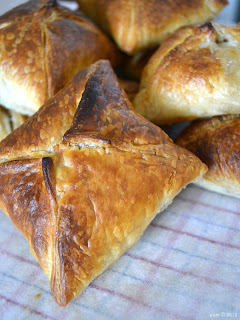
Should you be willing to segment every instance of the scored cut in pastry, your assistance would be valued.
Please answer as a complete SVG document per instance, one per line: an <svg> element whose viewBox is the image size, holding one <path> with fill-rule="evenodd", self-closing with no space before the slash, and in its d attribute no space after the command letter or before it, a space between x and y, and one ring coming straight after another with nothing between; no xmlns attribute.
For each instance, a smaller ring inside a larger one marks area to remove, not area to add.
<svg viewBox="0 0 240 320"><path fill-rule="evenodd" d="M42 105L69 81L76 73L99 59L109 59L114 67L120 60L121 56L116 47L104 33L88 19L79 13L71 11L59 5L56 0L32 0L17 7L6 13L0 17L0 104L7 108L24 114L31 115L37 111Z"/></svg>
<svg viewBox="0 0 240 320"><path fill-rule="evenodd" d="M159 128L135 113L125 93L121 88L108 61L99 61L75 75L71 82L51 99L32 117L0 143L0 207L11 219L14 224L27 239L32 253L39 262L43 270L50 279L53 297L59 305L65 305L80 293L89 283L110 266L127 250L135 244L156 214L168 206L176 195L189 183L206 172L206 167L198 158L188 151L174 144L170 138Z"/></svg>
<svg viewBox="0 0 240 320"><path fill-rule="evenodd" d="M240 198L240 115L225 115L223 116L218 116L207 120L197 121L184 130L182 134L176 139L176 143L188 149L201 159L208 167L208 171L203 177L198 179L196 183L200 186L209 190Z"/></svg>
<svg viewBox="0 0 240 320"><path fill-rule="evenodd" d="M77 0L80 6L80 9L95 21L113 38L118 45L120 49L129 54L133 54L148 49L155 47L160 43L164 36L173 32L183 26L196 23L203 23L213 19L228 2L227 0L183 0L179 1L173 0L125 0Z"/></svg>
<svg viewBox="0 0 240 320"><path fill-rule="evenodd" d="M225 114L235 114L240 112L240 75L238 71L240 67L240 25L228 26L208 23L204 25L184 27L164 40L159 48L153 55L143 71L140 87L140 90L133 103L136 111L157 124L172 124L172 123Z"/></svg>
<svg viewBox="0 0 240 320"><path fill-rule="evenodd" d="M15 112L11 110L8 110L0 106L0 141L2 140L9 134L23 123L27 118L27 117Z"/></svg>

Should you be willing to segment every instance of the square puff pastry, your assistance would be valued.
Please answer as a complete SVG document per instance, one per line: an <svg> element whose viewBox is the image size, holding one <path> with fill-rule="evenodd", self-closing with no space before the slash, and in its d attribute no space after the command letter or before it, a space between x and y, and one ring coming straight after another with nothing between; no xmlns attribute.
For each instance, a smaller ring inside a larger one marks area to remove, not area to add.
<svg viewBox="0 0 240 320"><path fill-rule="evenodd" d="M170 138L159 128L135 113L125 93L120 87L108 61L99 61L77 74L70 83L21 126L0 143L0 207L11 219L14 224L27 239L32 253L39 262L43 270L50 279L53 297L59 305L65 305L76 296L95 278L110 266L127 250L135 244L156 214L168 206L172 200L186 185L206 172L206 166L192 153L174 144Z"/></svg>
<svg viewBox="0 0 240 320"><path fill-rule="evenodd" d="M80 6L80 9L98 23L105 31L111 35L121 50L129 54L133 54L151 48L156 47L166 35L171 33L183 26L196 23L203 23L213 19L228 2L227 0L77 0Z"/></svg>
<svg viewBox="0 0 240 320"><path fill-rule="evenodd" d="M175 33L164 40L159 48L153 55L145 67L143 72L140 86L140 90L133 103L136 111L157 124L172 124L172 123L225 114L235 114L240 112L240 92L239 88L240 80L240 25L230 26L208 23L204 25L189 26L182 28Z"/></svg>
<svg viewBox="0 0 240 320"><path fill-rule="evenodd" d="M37 111L42 105L69 81L76 73L99 59L109 59L114 66L119 62L120 54L115 46L105 34L95 25L91 21L80 14L69 10L57 4L57 1L51 0L32 0L17 7L0 17L0 104L7 108L24 114L31 115Z"/></svg>
<svg viewBox="0 0 240 320"><path fill-rule="evenodd" d="M209 190L235 197L240 198L240 115L227 115L210 118L212 119L197 121L189 127L177 138L176 143L186 148L191 151L196 155L207 165L209 169L205 175L197 180L196 184Z"/></svg>

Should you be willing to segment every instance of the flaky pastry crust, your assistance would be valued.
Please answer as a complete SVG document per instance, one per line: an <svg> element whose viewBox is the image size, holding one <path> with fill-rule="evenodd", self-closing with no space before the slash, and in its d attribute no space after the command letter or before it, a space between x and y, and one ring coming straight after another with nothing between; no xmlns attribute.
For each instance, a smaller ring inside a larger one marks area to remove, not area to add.
<svg viewBox="0 0 240 320"><path fill-rule="evenodd" d="M27 118L26 116L22 115L11 110L8 110L0 106L0 141L2 140L9 134L14 130L20 126Z"/></svg>
<svg viewBox="0 0 240 320"><path fill-rule="evenodd" d="M207 165L209 169L205 175L196 182L199 185L209 190L221 193L240 198L240 115L226 115L211 118L207 120L197 121L189 127L177 138L176 143L191 151L203 161Z"/></svg>
<svg viewBox="0 0 240 320"><path fill-rule="evenodd" d="M51 0L32 0L17 7L0 17L0 103L5 107L24 114L31 115L70 80L76 73L99 59L109 59L114 66L119 62L120 55L115 46L102 31L95 26L91 21L79 13L73 12L57 4L57 1Z"/></svg>
<svg viewBox="0 0 240 320"><path fill-rule="evenodd" d="M172 123L225 114L235 114L240 112L240 92L239 88L240 80L240 75L238 71L240 67L240 25L229 26L208 23L203 25L184 27L164 40L162 44L152 57L144 69L141 81L140 90L133 103L136 111L157 124L172 124Z"/></svg>
<svg viewBox="0 0 240 320"><path fill-rule="evenodd" d="M190 182L206 172L206 167L198 158L188 151L173 144L170 138L159 128L135 113L125 93L121 88L108 61L99 61L77 74L70 83L21 126L0 143L0 206L27 239L32 252L51 281L52 295L59 305L65 305L76 296L95 278L111 265L138 240L156 214L170 204L175 195Z"/></svg>
<svg viewBox="0 0 240 320"><path fill-rule="evenodd" d="M120 49L129 54L133 54L147 49L155 47L160 43L164 36L173 32L179 28L186 25L196 23L203 23L214 18L219 12L228 2L227 0L136 0L77 0L80 6L80 9L93 19L100 26L113 37Z"/></svg>

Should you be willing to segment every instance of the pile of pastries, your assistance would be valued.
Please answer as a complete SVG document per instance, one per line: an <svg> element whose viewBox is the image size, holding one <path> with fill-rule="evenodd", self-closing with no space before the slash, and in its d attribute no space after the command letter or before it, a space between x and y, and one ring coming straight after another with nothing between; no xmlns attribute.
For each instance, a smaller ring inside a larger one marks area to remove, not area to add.
<svg viewBox="0 0 240 320"><path fill-rule="evenodd" d="M155 215L165 209L185 186L193 181L208 189L238 197L240 193L240 150L239 146L240 126L240 76L238 70L240 66L240 25L228 26L209 22L227 5L227 0L188 0L78 0L79 10L73 11L61 6L56 0L32 0L13 9L0 17L0 154L0 207L27 239L32 253L50 280L53 297L62 307L79 294L94 279L110 266L127 250L136 243ZM176 145L159 126L195 120L177 139Z"/></svg>

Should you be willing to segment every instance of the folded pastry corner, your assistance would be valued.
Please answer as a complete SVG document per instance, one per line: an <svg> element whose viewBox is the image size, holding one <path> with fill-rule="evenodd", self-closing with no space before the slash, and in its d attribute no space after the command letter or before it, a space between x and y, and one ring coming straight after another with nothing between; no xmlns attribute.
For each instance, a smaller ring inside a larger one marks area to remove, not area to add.
<svg viewBox="0 0 240 320"><path fill-rule="evenodd" d="M207 120L197 121L184 130L182 134L176 139L176 143L191 151L203 161L208 166L208 170L206 174L195 182L198 185L209 190L235 197L240 198L240 115L225 115L223 116L217 116Z"/></svg>
<svg viewBox="0 0 240 320"><path fill-rule="evenodd" d="M129 54L133 54L153 48L159 45L164 36L173 32L183 26L192 24L201 23L209 21L216 17L223 7L228 4L228 0L183 0L179 1L169 0L91 0L77 0L80 6L80 9L95 21L108 33L109 33L118 45L121 50Z"/></svg>
<svg viewBox="0 0 240 320"><path fill-rule="evenodd" d="M155 123L160 125L192 120L226 114L235 114L240 112L240 93L239 89L240 77L238 71L240 64L240 51L239 47L240 43L240 25L223 25L215 23L207 23L203 25L188 26L180 29L165 39L157 50L150 59L143 71L139 92L133 102L136 111Z"/></svg>
<svg viewBox="0 0 240 320"><path fill-rule="evenodd" d="M112 41L93 23L88 19L79 13L67 9L58 4L58 2L53 0L31 0L11 10L0 17L0 104L7 108L23 114L31 115L37 111L45 102L55 94L79 71L100 59L109 59L114 67L121 59L121 55Z"/></svg>
<svg viewBox="0 0 240 320"><path fill-rule="evenodd" d="M56 96L47 102L40 110L0 143L0 207L10 218L14 224L28 240L31 251L51 281L52 294L57 303L63 306L79 294L94 279L111 265L138 240L155 215L169 205L173 199L186 185L206 172L206 166L192 153L176 145L172 141L163 131L141 116L135 113L125 93L120 86L109 62L102 60L79 72L68 85L58 92Z"/></svg>

